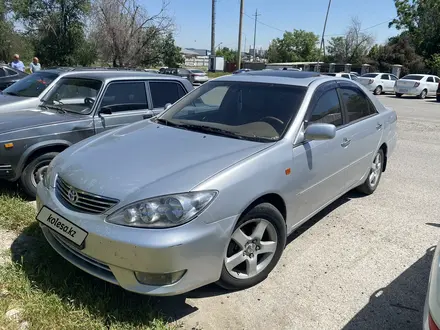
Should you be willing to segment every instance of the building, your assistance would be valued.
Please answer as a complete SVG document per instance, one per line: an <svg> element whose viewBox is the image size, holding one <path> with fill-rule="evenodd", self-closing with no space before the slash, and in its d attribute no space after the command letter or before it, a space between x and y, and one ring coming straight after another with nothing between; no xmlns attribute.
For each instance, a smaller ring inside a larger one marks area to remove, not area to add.
<svg viewBox="0 0 440 330"><path fill-rule="evenodd" d="M198 67L202 68L206 67L206 69L209 65L209 57L211 53L209 50L204 49L186 48L182 48L181 53L184 56L185 60L185 66L190 67Z"/></svg>

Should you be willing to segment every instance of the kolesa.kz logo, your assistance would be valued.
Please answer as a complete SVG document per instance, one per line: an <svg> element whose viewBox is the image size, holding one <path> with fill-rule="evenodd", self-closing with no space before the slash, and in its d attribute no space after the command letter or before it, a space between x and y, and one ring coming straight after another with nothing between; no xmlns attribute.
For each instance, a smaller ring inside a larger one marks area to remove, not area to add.
<svg viewBox="0 0 440 330"><path fill-rule="evenodd" d="M56 218L51 214L50 214L47 219L46 221L66 233L73 238L75 237L76 233L76 231L70 226L63 223L58 219L60 218Z"/></svg>

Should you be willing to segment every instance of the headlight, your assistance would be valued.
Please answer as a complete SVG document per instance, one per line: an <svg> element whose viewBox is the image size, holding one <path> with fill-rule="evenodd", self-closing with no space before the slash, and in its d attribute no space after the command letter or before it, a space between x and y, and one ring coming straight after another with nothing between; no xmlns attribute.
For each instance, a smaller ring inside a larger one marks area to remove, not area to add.
<svg viewBox="0 0 440 330"><path fill-rule="evenodd" d="M51 179L53 171L53 161L52 161L47 168L45 175L44 173L43 181L43 185L47 188L51 188Z"/></svg>
<svg viewBox="0 0 440 330"><path fill-rule="evenodd" d="M125 206L109 216L108 215L107 221L115 224L134 227L155 228L167 228L177 226L188 222L194 218L210 204L217 194L217 191L202 191L198 192L193 192L157 197L144 200Z"/></svg>

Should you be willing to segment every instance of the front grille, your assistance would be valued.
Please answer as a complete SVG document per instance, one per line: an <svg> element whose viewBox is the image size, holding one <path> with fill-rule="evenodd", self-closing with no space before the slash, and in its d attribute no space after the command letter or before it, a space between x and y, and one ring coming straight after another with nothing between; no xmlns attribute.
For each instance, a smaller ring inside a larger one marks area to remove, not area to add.
<svg viewBox="0 0 440 330"><path fill-rule="evenodd" d="M59 200L67 207L73 210L84 213L97 214L103 213L115 205L119 202L118 200L89 193L78 189L69 184L65 181L59 177L58 177L56 181L56 193Z"/></svg>
<svg viewBox="0 0 440 330"><path fill-rule="evenodd" d="M93 258L88 256L83 253L76 247L61 236L53 231L51 231L52 236L56 239L59 244L61 245L68 251L72 254L86 262L94 266L106 271L111 272L109 266Z"/></svg>

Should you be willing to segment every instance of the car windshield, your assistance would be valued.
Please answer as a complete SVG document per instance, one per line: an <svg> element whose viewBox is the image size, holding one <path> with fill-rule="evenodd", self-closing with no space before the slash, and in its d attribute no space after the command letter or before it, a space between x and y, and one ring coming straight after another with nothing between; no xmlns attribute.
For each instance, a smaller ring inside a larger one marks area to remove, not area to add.
<svg viewBox="0 0 440 330"><path fill-rule="evenodd" d="M423 79L424 76L418 75L407 75L405 76L400 79L407 80L419 80Z"/></svg>
<svg viewBox="0 0 440 330"><path fill-rule="evenodd" d="M204 71L195 69L189 70L193 73L204 73Z"/></svg>
<svg viewBox="0 0 440 330"><path fill-rule="evenodd" d="M45 97L41 106L65 112L70 112L80 114L90 114L94 102L102 85L102 81L98 80L81 78L61 78L48 93Z"/></svg>
<svg viewBox="0 0 440 330"><path fill-rule="evenodd" d="M59 76L55 73L43 72L38 72L33 74L29 75L22 79L18 81L4 90L3 89L3 94L25 97L39 97L42 92Z"/></svg>
<svg viewBox="0 0 440 330"><path fill-rule="evenodd" d="M281 139L295 116L302 102L307 89L305 87L266 83L226 81L220 82L209 82L195 90L180 100L158 117L156 121L165 125L217 135L262 142L272 142Z"/></svg>
<svg viewBox="0 0 440 330"><path fill-rule="evenodd" d="M364 77L373 78L375 77L379 74L374 73L368 73L363 75L360 77Z"/></svg>
<svg viewBox="0 0 440 330"><path fill-rule="evenodd" d="M336 73L323 73L323 75L334 76L336 76Z"/></svg>

